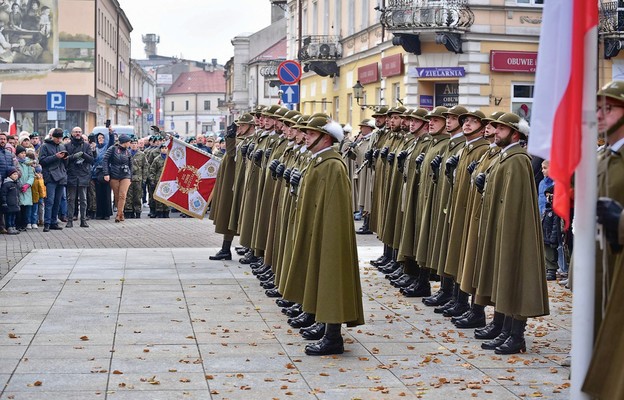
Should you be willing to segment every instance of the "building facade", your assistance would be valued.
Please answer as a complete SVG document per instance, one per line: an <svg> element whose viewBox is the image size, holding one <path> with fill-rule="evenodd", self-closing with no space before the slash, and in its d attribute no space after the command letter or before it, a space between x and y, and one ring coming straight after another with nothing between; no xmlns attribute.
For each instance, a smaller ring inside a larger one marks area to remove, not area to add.
<svg viewBox="0 0 624 400"><path fill-rule="evenodd" d="M300 83L301 109L304 113L326 111L342 122L356 123L370 115L376 106L402 104L406 106L432 108L436 106L462 104L472 109L478 108L487 113L499 110L516 112L530 119L541 18L542 5L540 0L389 0L380 5L373 1L337 0L289 0L288 5L288 56L300 61L305 72ZM362 94L357 98L354 88L360 86Z"/></svg>
<svg viewBox="0 0 624 400"><path fill-rule="evenodd" d="M21 13L30 16L30 22L23 18L23 27L23 31L4 31L7 40L14 45L12 51L3 53L4 60L0 65L1 96L0 114L8 119L9 110L14 107L18 130L46 132L56 125L68 129L74 126L82 126L88 133L94 126L101 125L108 119L117 124L131 124L128 96L130 89L130 34L132 27L117 0L41 0L37 2L23 2L26 8ZM52 114L47 113L46 92L64 92L66 96L65 109ZM5 24L6 15L0 15L0 25ZM34 33L34 24L38 31Z"/></svg>
<svg viewBox="0 0 624 400"><path fill-rule="evenodd" d="M151 134L150 127L155 124L154 106L156 97L156 82L153 76L143 69L135 60L131 60L130 71L130 91L129 96L130 104L131 120L130 124L134 126L137 136L141 137Z"/></svg>
<svg viewBox="0 0 624 400"><path fill-rule="evenodd" d="M216 134L225 130L226 122L224 113L219 108L219 104L225 99L225 80L223 68L189 72L181 74L164 94L162 106L165 116L165 130L174 131L185 137L201 134Z"/></svg>

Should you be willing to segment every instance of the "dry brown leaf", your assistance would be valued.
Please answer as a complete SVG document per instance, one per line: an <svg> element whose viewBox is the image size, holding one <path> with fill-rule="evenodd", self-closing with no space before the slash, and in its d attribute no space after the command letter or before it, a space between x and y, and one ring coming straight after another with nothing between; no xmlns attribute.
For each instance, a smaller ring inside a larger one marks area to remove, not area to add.
<svg viewBox="0 0 624 400"><path fill-rule="evenodd" d="M143 352L146 353L150 352L150 350L146 348L147 349L143 349Z"/></svg>
<svg viewBox="0 0 624 400"><path fill-rule="evenodd" d="M36 381L35 382L31 384L27 384L28 387L35 387L42 386L42 382L38 380Z"/></svg>
<svg viewBox="0 0 624 400"><path fill-rule="evenodd" d="M295 369L297 368L293 365L295 364L289 363L284 366L288 369Z"/></svg>
<svg viewBox="0 0 624 400"><path fill-rule="evenodd" d="M173 373L177 372L177 369L170 369L167 371Z"/></svg>
<svg viewBox="0 0 624 400"><path fill-rule="evenodd" d="M183 383L187 383L192 381L191 380L187 378L180 378L179 381Z"/></svg>
<svg viewBox="0 0 624 400"><path fill-rule="evenodd" d="M212 394L219 394L219 391L218 390L214 390L214 389L209 392Z"/></svg>
<svg viewBox="0 0 624 400"><path fill-rule="evenodd" d="M9 333L8 336L11 339L15 339L21 337L13 333Z"/></svg>
<svg viewBox="0 0 624 400"><path fill-rule="evenodd" d="M240 373L238 373L234 376L236 376L236 378L242 379L244 378L244 374Z"/></svg>
<svg viewBox="0 0 624 400"><path fill-rule="evenodd" d="M120 375L124 373L118 370L115 370L111 373L113 374Z"/></svg>
<svg viewBox="0 0 624 400"><path fill-rule="evenodd" d="M155 376L153 376L147 380L147 384L148 383L152 385L159 385L160 383L161 382L157 380Z"/></svg>
<svg viewBox="0 0 624 400"><path fill-rule="evenodd" d="M322 372L318 374L321 376L329 376L331 375L325 372Z"/></svg>
<svg viewBox="0 0 624 400"><path fill-rule="evenodd" d="M240 387L240 390L251 390L251 387L246 385L244 385Z"/></svg>
<svg viewBox="0 0 624 400"><path fill-rule="evenodd" d="M122 388L126 387L127 385L126 383L122 382L123 383L119 383L118 386Z"/></svg>
<svg viewBox="0 0 624 400"><path fill-rule="evenodd" d="M89 337L85 335L86 336L82 336L79 338L83 341L88 341L89 339Z"/></svg>
<svg viewBox="0 0 624 400"><path fill-rule="evenodd" d="M272 382L275 380L272 378L265 378L264 381L267 382Z"/></svg>
<svg viewBox="0 0 624 400"><path fill-rule="evenodd" d="M207 380L213 380L214 378L214 376L212 375L206 375L205 378Z"/></svg>

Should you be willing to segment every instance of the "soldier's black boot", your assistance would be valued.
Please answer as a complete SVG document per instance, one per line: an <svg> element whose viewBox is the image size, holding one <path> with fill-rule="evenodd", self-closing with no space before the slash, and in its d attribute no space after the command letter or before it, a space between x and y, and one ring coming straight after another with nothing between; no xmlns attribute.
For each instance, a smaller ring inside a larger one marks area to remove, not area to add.
<svg viewBox="0 0 624 400"><path fill-rule="evenodd" d="M505 342L496 348L495 351L496 354L503 354L505 355L522 353L526 352L526 344L524 336L526 325L526 320L512 319L511 328L511 333Z"/></svg>
<svg viewBox="0 0 624 400"><path fill-rule="evenodd" d="M370 261L371 265L378 267L379 266L384 265L391 261L392 251L391 247L384 244L384 250L383 255L376 259L377 260L372 260Z"/></svg>
<svg viewBox="0 0 624 400"><path fill-rule="evenodd" d="M134 213L135 215L135 217L133 218L140 219L141 217L141 212L139 211Z"/></svg>
<svg viewBox="0 0 624 400"><path fill-rule="evenodd" d="M270 298L278 298L282 296L282 295L277 288L273 288L265 291L265 295Z"/></svg>
<svg viewBox="0 0 624 400"><path fill-rule="evenodd" d="M317 342L307 345L305 349L306 355L312 355L319 356L337 354L342 354L344 351L344 345L341 333L341 324L326 324L325 333L323 337Z"/></svg>
<svg viewBox="0 0 624 400"><path fill-rule="evenodd" d="M129 219L134 218L134 217L133 213L128 212L124 211L124 218Z"/></svg>
<svg viewBox="0 0 624 400"><path fill-rule="evenodd" d="M291 307L291 306L295 305L295 303L284 299L282 298L276 300L276 304L278 307L285 308Z"/></svg>
<svg viewBox="0 0 624 400"><path fill-rule="evenodd" d="M458 289L457 285L454 284L452 288L452 295L450 300L440 306L435 308L434 311L435 313L442 314L448 310L454 307L457 299L458 293ZM450 278L445 278L448 279Z"/></svg>
<svg viewBox="0 0 624 400"><path fill-rule="evenodd" d="M87 220L88 219L84 218L82 219L81 220L80 227L84 228L88 228L89 226L87 222Z"/></svg>
<svg viewBox="0 0 624 400"><path fill-rule="evenodd" d="M418 267L418 275L415 283L411 285L407 288L401 291L405 297L424 297L431 296L431 286L429 280L429 271Z"/></svg>
<svg viewBox="0 0 624 400"><path fill-rule="evenodd" d="M316 322L316 323L306 328L301 328L299 332L304 339L309 340L320 340L324 335L326 327L326 323Z"/></svg>
<svg viewBox="0 0 624 400"><path fill-rule="evenodd" d="M249 250L248 248L242 246L238 246L234 248L237 254L242 256L246 254Z"/></svg>
<svg viewBox="0 0 624 400"><path fill-rule="evenodd" d="M252 269L252 273L257 276L260 276L270 271L270 266L266 265L264 265L260 267L255 269Z"/></svg>
<svg viewBox="0 0 624 400"><path fill-rule="evenodd" d="M454 306L444 311L443 314L446 317L457 317L462 315L466 312L470 310L469 299L469 295L459 289L459 284L455 283L456 292L457 290Z"/></svg>
<svg viewBox="0 0 624 400"><path fill-rule="evenodd" d="M453 284L452 279L443 277L441 280L441 289L432 296L427 297L422 300L425 305L434 307L442 305L448 302L452 297L452 292Z"/></svg>
<svg viewBox="0 0 624 400"><path fill-rule="evenodd" d="M302 313L296 317L292 318L287 321L289 325L293 328L305 328L310 326L314 324L315 322L315 315L304 312Z"/></svg>
<svg viewBox="0 0 624 400"><path fill-rule="evenodd" d="M383 266L378 266L379 271L385 274L390 274L394 272L402 266L397 262L398 250L396 249L391 249L391 259L389 263Z"/></svg>
<svg viewBox="0 0 624 400"><path fill-rule="evenodd" d="M369 215L367 215L363 217L363 224L360 228L356 230L356 234L370 234L374 233L370 230L369 222L370 220Z"/></svg>
<svg viewBox="0 0 624 400"><path fill-rule="evenodd" d="M290 317L294 317L302 313L302 306L299 304L293 304L292 306L285 308L282 309L282 313L283 313Z"/></svg>
<svg viewBox="0 0 624 400"><path fill-rule="evenodd" d="M163 218L170 218L170 211L165 211L163 214Z"/></svg>
<svg viewBox="0 0 624 400"><path fill-rule="evenodd" d="M482 349L489 350L494 350L498 347L502 345L509 337L511 333L512 317L510 316L504 316L504 320L503 323L502 328L498 336L481 344Z"/></svg>
<svg viewBox="0 0 624 400"><path fill-rule="evenodd" d="M402 265L399 264L399 268L397 268L394 272L385 275L385 279L387 279L391 281L395 280L403 276L404 274Z"/></svg>
<svg viewBox="0 0 624 400"><path fill-rule="evenodd" d="M470 310L468 314L453 321L455 325L458 329L473 329L478 328L485 327L486 324L485 311L484 312L485 307L473 303Z"/></svg>
<svg viewBox="0 0 624 400"><path fill-rule="evenodd" d="M210 261L211 260L230 260L232 259L232 255L230 249L232 241L230 240L226 240L224 239L222 243L222 249L217 253L213 256L209 256Z"/></svg>
<svg viewBox="0 0 624 400"><path fill-rule="evenodd" d="M258 257L255 256L252 250L248 250L248 252L238 261L242 264L250 264L258 261Z"/></svg>
<svg viewBox="0 0 624 400"><path fill-rule="evenodd" d="M485 340L493 339L497 337L502 331L503 325L505 319L505 315L501 313L495 311L493 319L489 324L482 328L475 329L475 333L474 335L476 339Z"/></svg>
<svg viewBox="0 0 624 400"><path fill-rule="evenodd" d="M406 273L403 273L400 277L396 279L391 281L391 283L394 287L401 288L406 288L416 281L415 277L412 276Z"/></svg>

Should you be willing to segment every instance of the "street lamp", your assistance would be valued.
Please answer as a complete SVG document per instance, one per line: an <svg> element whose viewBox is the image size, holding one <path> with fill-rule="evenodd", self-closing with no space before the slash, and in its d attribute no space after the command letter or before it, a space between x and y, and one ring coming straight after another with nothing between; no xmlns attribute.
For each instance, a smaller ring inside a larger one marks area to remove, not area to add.
<svg viewBox="0 0 624 400"><path fill-rule="evenodd" d="M384 105L376 105L360 104L360 100L363 99L364 95L363 90L364 92L364 86L360 83L359 79L353 87L352 86L353 92L353 94L359 107L363 110L367 108L371 110L376 111L381 107Z"/></svg>

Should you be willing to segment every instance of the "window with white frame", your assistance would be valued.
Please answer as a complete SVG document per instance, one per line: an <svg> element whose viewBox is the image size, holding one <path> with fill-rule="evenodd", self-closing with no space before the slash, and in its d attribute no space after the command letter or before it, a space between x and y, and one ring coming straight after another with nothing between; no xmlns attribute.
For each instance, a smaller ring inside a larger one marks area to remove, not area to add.
<svg viewBox="0 0 624 400"><path fill-rule="evenodd" d="M333 105L334 113L333 118L335 119L339 119L339 96L335 96L333 99Z"/></svg>
<svg viewBox="0 0 624 400"><path fill-rule="evenodd" d="M511 103L511 111L530 122L533 99L534 88L534 84L530 83L518 83L512 84Z"/></svg>

